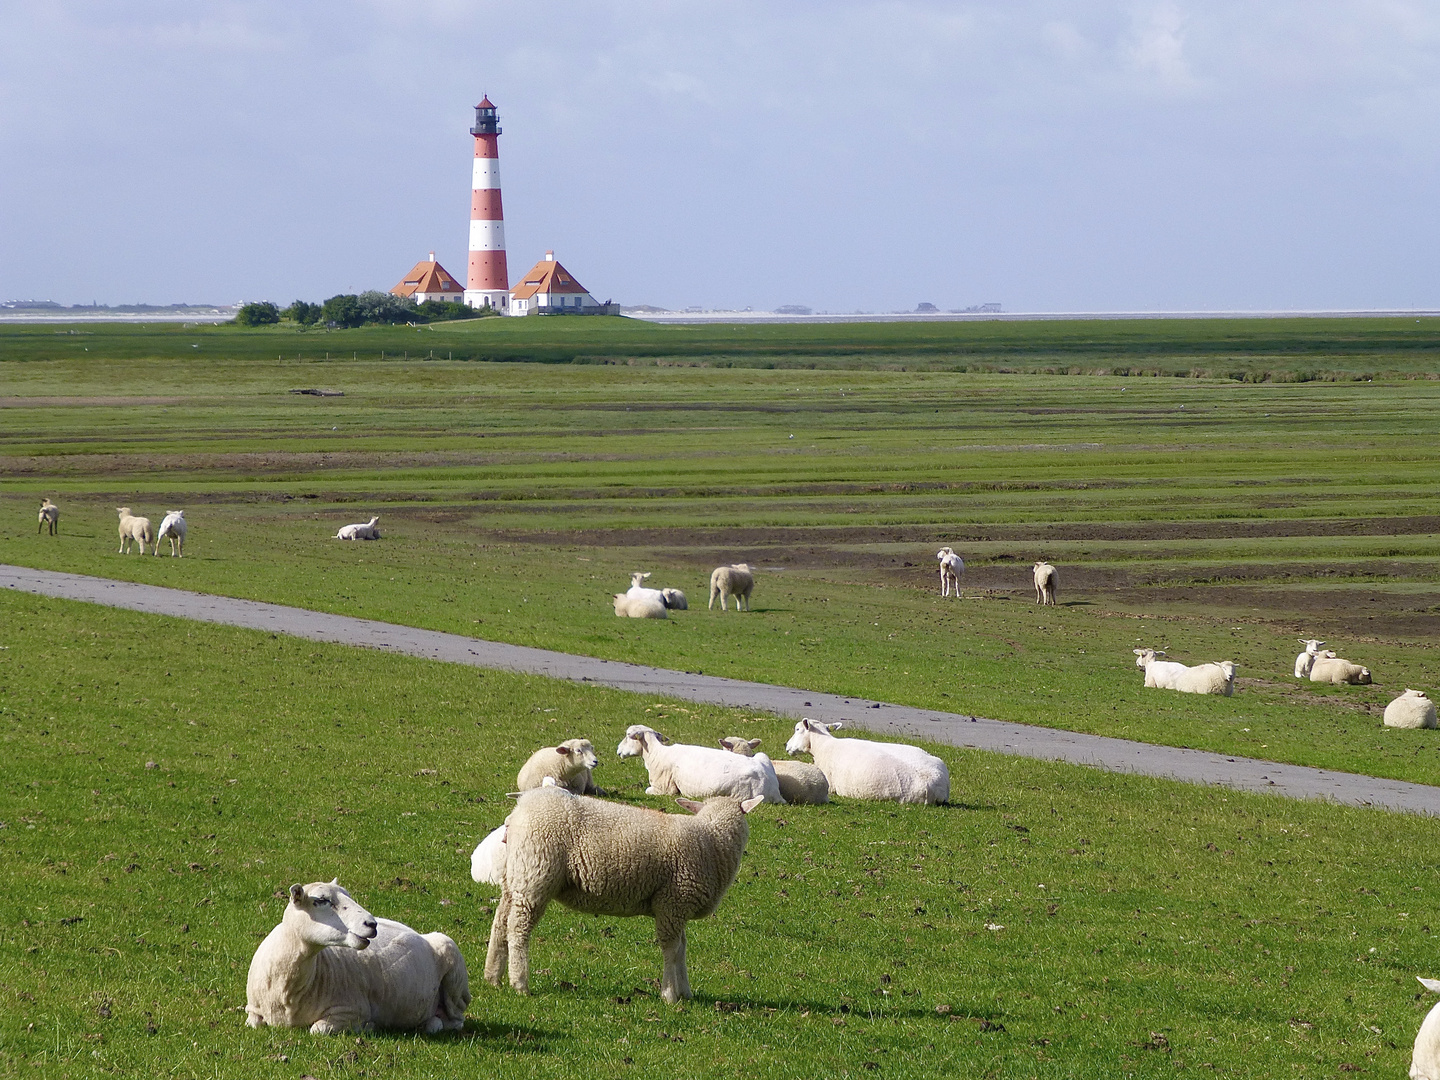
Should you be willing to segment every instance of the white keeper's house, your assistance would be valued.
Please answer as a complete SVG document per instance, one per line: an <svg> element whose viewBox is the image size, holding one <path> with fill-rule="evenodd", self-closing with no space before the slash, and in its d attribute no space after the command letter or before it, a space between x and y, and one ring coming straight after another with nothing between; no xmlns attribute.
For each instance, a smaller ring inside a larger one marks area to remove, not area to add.
<svg viewBox="0 0 1440 1080"><path fill-rule="evenodd" d="M390 290L391 294L403 297L412 297L418 304L430 300L453 302L464 302L465 288L435 260L435 254L431 251L428 260L419 262L399 283Z"/></svg>
<svg viewBox="0 0 1440 1080"><path fill-rule="evenodd" d="M591 295L554 257L553 251L547 251L545 257L530 270L511 291L508 313L513 316L524 316L534 314L601 314L610 312L610 305L598 303Z"/></svg>

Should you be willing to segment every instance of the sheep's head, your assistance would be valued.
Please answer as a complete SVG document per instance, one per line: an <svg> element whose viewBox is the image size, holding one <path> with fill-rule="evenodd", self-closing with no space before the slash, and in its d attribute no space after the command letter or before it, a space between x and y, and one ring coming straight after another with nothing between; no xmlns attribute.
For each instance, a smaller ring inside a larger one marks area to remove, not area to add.
<svg viewBox="0 0 1440 1080"><path fill-rule="evenodd" d="M644 755L647 738L652 738L658 744L663 744L669 740L649 726L636 724L629 727L624 738L617 746L617 756L624 758L640 756Z"/></svg>
<svg viewBox="0 0 1440 1080"><path fill-rule="evenodd" d="M1301 644L1305 646L1305 652L1311 655L1317 655L1321 646L1325 646L1326 642L1318 639L1299 639Z"/></svg>
<svg viewBox="0 0 1440 1080"><path fill-rule="evenodd" d="M1145 649L1132 649L1133 653L1137 656L1136 665L1139 668L1144 668L1157 659L1155 658L1166 656L1165 650Z"/></svg>
<svg viewBox="0 0 1440 1080"><path fill-rule="evenodd" d="M1228 660L1217 662L1224 674L1227 682L1233 682L1237 666L1234 662Z"/></svg>
<svg viewBox="0 0 1440 1080"><path fill-rule="evenodd" d="M947 546L941 548L936 554L937 561L943 562L950 556L954 554L953 550Z"/></svg>
<svg viewBox="0 0 1440 1080"><path fill-rule="evenodd" d="M794 732L786 745L786 752L791 754L812 752L811 746L813 736L829 736L830 732L841 727L841 723L828 724L809 718L804 718L796 724Z"/></svg>
<svg viewBox="0 0 1440 1080"><path fill-rule="evenodd" d="M290 889L290 900L283 920L292 927L306 943L316 947L343 946L359 951L367 948L378 933L377 920L353 899L346 889L338 885L338 878L328 883L317 882L307 885L293 884Z"/></svg>
<svg viewBox="0 0 1440 1080"><path fill-rule="evenodd" d="M566 759L568 769L576 771L582 768L593 769L597 767L599 763L598 758L590 741L586 739L571 739L555 747L556 753Z"/></svg>
<svg viewBox="0 0 1440 1080"><path fill-rule="evenodd" d="M127 507L117 507L117 513L121 519L132 515L131 508Z"/></svg>
<svg viewBox="0 0 1440 1080"><path fill-rule="evenodd" d="M719 745L723 749L742 756L749 757L753 756L754 752L761 744L760 738L748 739L738 736L729 736L718 739Z"/></svg>
<svg viewBox="0 0 1440 1080"><path fill-rule="evenodd" d="M1357 684L1370 684L1372 681L1372 676L1368 667L1362 667L1359 675L1357 679Z"/></svg>
<svg viewBox="0 0 1440 1080"><path fill-rule="evenodd" d="M632 588L639 588L643 582L652 575L648 572L633 572L631 576Z"/></svg>

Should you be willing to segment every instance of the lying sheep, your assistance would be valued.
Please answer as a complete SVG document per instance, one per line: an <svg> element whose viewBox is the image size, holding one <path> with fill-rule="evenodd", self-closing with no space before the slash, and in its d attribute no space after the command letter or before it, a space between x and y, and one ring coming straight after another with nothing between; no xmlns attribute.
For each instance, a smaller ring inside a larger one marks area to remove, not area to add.
<svg viewBox="0 0 1440 1080"><path fill-rule="evenodd" d="M506 850L506 842L509 820L508 815L503 823L484 837L471 854L471 876L477 883L502 884ZM554 776L544 775L538 787L556 787L560 785ZM516 798L524 792L513 792L510 797Z"/></svg>
<svg viewBox="0 0 1440 1080"><path fill-rule="evenodd" d="M1370 670L1366 667L1338 657L1331 650L1326 650L1324 655L1318 656L1311 666L1309 675L1310 681L1335 685L1358 684L1371 684L1372 678Z"/></svg>
<svg viewBox="0 0 1440 1080"><path fill-rule="evenodd" d="M48 498L43 498L38 514L38 525L37 534L45 531L47 524L51 537L58 534L59 507Z"/></svg>
<svg viewBox="0 0 1440 1080"><path fill-rule="evenodd" d="M735 877L748 837L747 815L762 799L711 798L702 804L684 798L676 802L697 816L676 815L573 795L563 789L546 787L523 793L509 819L501 898L497 904L487 951L485 979L498 987L508 962L510 985L522 994L529 993L529 939L551 899L572 909L597 916L653 916L663 957L661 997L668 1004L691 996L686 960L686 922L713 914Z"/></svg>
<svg viewBox="0 0 1440 1080"><path fill-rule="evenodd" d="M462 1028L470 996L466 966L455 942L444 933L419 934L399 922L375 918L334 881L291 886L283 919L260 944L249 967L246 1010L248 1026L307 1027L313 1035L381 1029L419 1029L428 1034Z"/></svg>
<svg viewBox="0 0 1440 1080"><path fill-rule="evenodd" d="M1036 602L1042 605L1056 605L1058 589L1058 572L1053 565L1043 561L1038 561L1032 566L1034 583L1036 592Z"/></svg>
<svg viewBox="0 0 1440 1080"><path fill-rule="evenodd" d="M663 602L668 610L688 610L688 601L683 591L672 588L661 589Z"/></svg>
<svg viewBox="0 0 1440 1080"><path fill-rule="evenodd" d="M1145 686L1189 693L1233 696L1236 664L1229 660L1189 666L1172 661L1158 660L1165 655L1165 650L1133 649L1137 657L1136 666L1145 669Z"/></svg>
<svg viewBox="0 0 1440 1080"><path fill-rule="evenodd" d="M750 599L754 583L754 571L747 562L714 568L710 580L709 608L713 609L714 603L718 596L723 611L727 610L726 601L728 597L735 597L735 610L740 612L742 603L746 611L750 611Z"/></svg>
<svg viewBox="0 0 1440 1080"><path fill-rule="evenodd" d="M182 509L166 513L156 537L153 553L156 557L160 554L159 543L168 538L170 542L172 557L183 557L183 549L187 532L187 528Z"/></svg>
<svg viewBox="0 0 1440 1080"><path fill-rule="evenodd" d="M746 758L721 750L690 744L669 744L661 734L646 725L631 725L617 748L617 755L623 758L642 756L649 778L648 794L678 794L692 798L707 798L718 795L728 795L743 799L758 797L770 803L783 803L776 771L768 757Z"/></svg>
<svg viewBox="0 0 1440 1080"><path fill-rule="evenodd" d="M948 802L950 788L948 768L943 760L915 746L856 739L837 739L830 733L843 725L839 723L827 724L806 717L798 722L785 748L789 754L810 752L816 766L824 773L831 792L839 797L931 804Z"/></svg>
<svg viewBox="0 0 1440 1080"><path fill-rule="evenodd" d="M643 595L633 595L629 592L615 594L613 599L615 615L619 617L667 619L669 611L662 598L658 599ZM656 590L643 590L642 593L648 593Z"/></svg>
<svg viewBox="0 0 1440 1080"><path fill-rule="evenodd" d="M592 744L588 739L571 739L552 747L546 747L536 751L521 768L517 776L517 788L521 792L542 786L547 777L576 794L600 794L593 780L592 771L599 763Z"/></svg>
<svg viewBox="0 0 1440 1080"><path fill-rule="evenodd" d="M1317 639L1299 639L1305 647L1304 651L1297 655L1294 668L1294 677L1298 679L1307 677L1315 660L1321 654L1320 649L1327 642ZM1333 652L1327 653L1333 657Z"/></svg>
<svg viewBox="0 0 1440 1080"><path fill-rule="evenodd" d="M140 554L145 555L145 544L153 542L154 533L149 518L133 516L129 507L121 507L116 509L119 516L118 529L121 542L119 553L128 554L132 541L138 542Z"/></svg>
<svg viewBox="0 0 1440 1080"><path fill-rule="evenodd" d="M963 559L949 547L941 547L936 557L939 562L939 571L942 584L942 596L950 596L950 589L953 584L955 597L960 599L960 577L964 572L964 566Z"/></svg>
<svg viewBox="0 0 1440 1080"><path fill-rule="evenodd" d="M823 804L829 802L829 784L822 770L813 765L798 761L783 760L774 761L764 754L755 752L761 743L761 739L749 739L739 736L732 736L719 739L720 747L738 755L768 760L776 775L781 796L787 804Z"/></svg>
<svg viewBox="0 0 1440 1080"><path fill-rule="evenodd" d="M340 528L334 538L344 540L381 540L381 535L377 527L378 515L373 517L366 523L349 524Z"/></svg>
<svg viewBox="0 0 1440 1080"><path fill-rule="evenodd" d="M1383 722L1385 726L1406 729L1433 729L1437 727L1437 711L1435 703L1422 691L1407 688L1404 693L1390 702L1384 710Z"/></svg>
<svg viewBox="0 0 1440 1080"><path fill-rule="evenodd" d="M1414 1045L1409 1076L1412 1080L1440 1080L1440 1003L1429 1011L1418 1032ZM1440 993L1440 981L1417 977L1424 988L1432 992Z"/></svg>

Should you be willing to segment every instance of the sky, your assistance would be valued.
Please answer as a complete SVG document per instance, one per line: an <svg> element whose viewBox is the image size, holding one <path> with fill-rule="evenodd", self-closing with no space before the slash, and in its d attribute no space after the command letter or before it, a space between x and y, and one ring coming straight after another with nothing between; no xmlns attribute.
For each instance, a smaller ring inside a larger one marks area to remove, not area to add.
<svg viewBox="0 0 1440 1080"><path fill-rule="evenodd" d="M107 304L308 300L392 285L429 252L464 279L475 104L487 93L499 108L501 172L511 284L549 248L599 300L677 307L886 311L1000 302L1008 312L1440 308L1440 5L1431 0L1001 0L997 2L491 2L487 0L236 0L0 0L0 298Z"/></svg>

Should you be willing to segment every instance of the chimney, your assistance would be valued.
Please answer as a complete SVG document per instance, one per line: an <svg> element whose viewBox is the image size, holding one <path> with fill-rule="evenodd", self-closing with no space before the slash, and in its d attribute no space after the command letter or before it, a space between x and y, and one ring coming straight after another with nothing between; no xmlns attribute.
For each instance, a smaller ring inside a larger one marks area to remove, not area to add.
<svg viewBox="0 0 1440 1080"><path fill-rule="evenodd" d="M431 251L428 256L429 262L435 262L435 252Z"/></svg>
<svg viewBox="0 0 1440 1080"><path fill-rule="evenodd" d="M554 255L553 251L547 251L545 255L545 261L554 261Z"/></svg>

